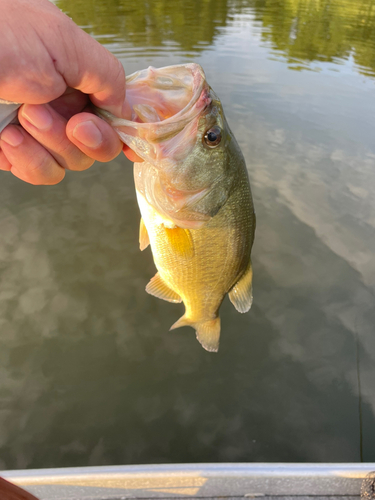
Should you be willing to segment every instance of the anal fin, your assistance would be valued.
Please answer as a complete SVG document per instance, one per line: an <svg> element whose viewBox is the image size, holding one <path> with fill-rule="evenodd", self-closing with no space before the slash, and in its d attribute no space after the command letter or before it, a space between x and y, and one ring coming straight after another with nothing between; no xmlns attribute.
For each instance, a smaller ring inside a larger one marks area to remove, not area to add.
<svg viewBox="0 0 375 500"><path fill-rule="evenodd" d="M181 297L175 292L164 282L159 273L155 275L146 286L146 291L150 294L161 299L174 303L178 303L182 302Z"/></svg>
<svg viewBox="0 0 375 500"><path fill-rule="evenodd" d="M150 243L149 236L147 230L147 229L144 223L143 219L142 217L140 221L139 238L140 250L142 251L146 248L147 248Z"/></svg>
<svg viewBox="0 0 375 500"><path fill-rule="evenodd" d="M253 299L252 290L252 278L253 274L252 270L251 259L244 273L241 277L239 281L233 286L228 295L230 300L238 312L244 313L248 311L251 307Z"/></svg>

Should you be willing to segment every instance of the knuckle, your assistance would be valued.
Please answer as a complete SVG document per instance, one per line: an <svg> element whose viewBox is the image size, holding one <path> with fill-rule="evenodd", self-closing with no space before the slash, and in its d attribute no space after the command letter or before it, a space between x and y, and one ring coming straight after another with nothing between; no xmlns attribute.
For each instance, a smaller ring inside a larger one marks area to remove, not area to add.
<svg viewBox="0 0 375 500"><path fill-rule="evenodd" d="M73 144L69 140L66 136L60 140L50 152L55 161L60 165L65 168L71 170L80 171L88 169L93 164L95 160L89 157L82 152Z"/></svg>
<svg viewBox="0 0 375 500"><path fill-rule="evenodd" d="M80 158L75 159L67 168L70 170L79 171L83 171L91 167L95 161L95 160L87 156L82 154Z"/></svg>
<svg viewBox="0 0 375 500"><path fill-rule="evenodd" d="M53 185L59 183L64 178L65 174L64 169L56 163L54 159L45 151L37 155L22 163L22 167L18 170L23 171L26 181L35 185Z"/></svg>

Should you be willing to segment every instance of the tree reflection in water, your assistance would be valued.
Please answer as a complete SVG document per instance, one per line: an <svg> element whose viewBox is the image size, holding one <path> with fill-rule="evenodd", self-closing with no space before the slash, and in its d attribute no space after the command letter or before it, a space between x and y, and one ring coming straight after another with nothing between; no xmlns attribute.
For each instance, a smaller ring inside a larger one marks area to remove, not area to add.
<svg viewBox="0 0 375 500"><path fill-rule="evenodd" d="M166 0L140 1L126 0L57 0L57 5L77 23L104 43L111 37L143 49L158 48L169 44L186 54L193 55L209 47L215 40L223 27L227 26L235 15L250 14L260 23L262 39L271 45L273 49L287 58L291 68L299 70L310 68L309 63L316 61L336 62L340 59L347 60L351 55L361 73L373 76L375 71L375 0L203 0L177 1L172 4Z"/></svg>

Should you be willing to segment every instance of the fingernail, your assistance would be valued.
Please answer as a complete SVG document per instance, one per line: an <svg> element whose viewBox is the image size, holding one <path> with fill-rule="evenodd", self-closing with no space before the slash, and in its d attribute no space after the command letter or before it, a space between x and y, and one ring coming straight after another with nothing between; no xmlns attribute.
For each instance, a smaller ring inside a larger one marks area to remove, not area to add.
<svg viewBox="0 0 375 500"><path fill-rule="evenodd" d="M102 133L92 120L88 120L90 121L83 122L79 124L74 128L73 133L73 137L86 146L90 148L96 148L102 143L103 139Z"/></svg>
<svg viewBox="0 0 375 500"><path fill-rule="evenodd" d="M23 134L22 134L18 128L14 127L7 127L2 133L0 137L3 141L12 146L15 147L19 146L22 142L24 138Z"/></svg>
<svg viewBox="0 0 375 500"><path fill-rule="evenodd" d="M40 130L45 131L51 128L53 122L52 117L47 107L43 105L23 105L21 112L22 116L35 127Z"/></svg>

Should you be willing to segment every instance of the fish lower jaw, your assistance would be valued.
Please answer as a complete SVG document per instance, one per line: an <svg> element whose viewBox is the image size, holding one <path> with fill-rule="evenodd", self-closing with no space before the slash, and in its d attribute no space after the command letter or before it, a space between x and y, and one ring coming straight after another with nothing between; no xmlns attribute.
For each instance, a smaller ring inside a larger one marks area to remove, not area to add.
<svg viewBox="0 0 375 500"><path fill-rule="evenodd" d="M155 211L154 218L154 222L155 226L162 226L169 229L172 229L176 227L179 227L183 229L198 229L204 226L207 222L207 220L180 220L176 218L172 215L168 218L159 213Z"/></svg>
<svg viewBox="0 0 375 500"><path fill-rule="evenodd" d="M172 229L176 227L179 227L183 229L198 229L203 227L209 221L205 220L180 220L172 216L172 215L168 218L155 211L154 222L155 226L162 226L169 229Z"/></svg>
<svg viewBox="0 0 375 500"><path fill-rule="evenodd" d="M162 225L167 228L171 229L175 227L179 227L183 229L197 229L201 228L211 220L211 217L195 212L195 218L188 219L180 218L179 217L178 211L170 211L165 210L165 215L155 210L155 216L154 223L158 225Z"/></svg>
<svg viewBox="0 0 375 500"><path fill-rule="evenodd" d="M196 213L196 219L183 219L183 214L178 214L178 210L167 210L160 207L156 208L146 200L145 196L136 189L137 198L141 213L145 221L152 219L152 224L156 226L164 226L165 228L172 229L176 227L179 227L183 229L200 229L211 220L211 216L205 216L204 214ZM177 217L180 215L181 219Z"/></svg>
<svg viewBox="0 0 375 500"><path fill-rule="evenodd" d="M183 229L199 229L203 227L209 221L205 220L181 220L175 219L175 225Z"/></svg>

